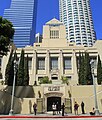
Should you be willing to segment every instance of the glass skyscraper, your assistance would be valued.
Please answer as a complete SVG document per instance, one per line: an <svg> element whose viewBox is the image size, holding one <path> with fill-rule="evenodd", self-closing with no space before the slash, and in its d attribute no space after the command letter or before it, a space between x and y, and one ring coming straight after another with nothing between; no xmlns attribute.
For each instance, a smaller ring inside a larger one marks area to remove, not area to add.
<svg viewBox="0 0 102 120"><path fill-rule="evenodd" d="M78 45L91 46L95 43L96 39L96 35L95 33L93 24L91 11L90 6L90 0L59 0L59 7L60 17L60 21L64 23L66 27L66 34L67 40L71 42L75 42L77 46Z"/></svg>
<svg viewBox="0 0 102 120"><path fill-rule="evenodd" d="M17 47L23 47L27 45L33 45L35 38L36 22L37 6L37 0L12 0L11 3L11 5L9 9L5 9L4 14L4 18L5 18L9 20L13 23L15 30L14 38L12 39L14 39L14 43L16 46Z"/></svg>

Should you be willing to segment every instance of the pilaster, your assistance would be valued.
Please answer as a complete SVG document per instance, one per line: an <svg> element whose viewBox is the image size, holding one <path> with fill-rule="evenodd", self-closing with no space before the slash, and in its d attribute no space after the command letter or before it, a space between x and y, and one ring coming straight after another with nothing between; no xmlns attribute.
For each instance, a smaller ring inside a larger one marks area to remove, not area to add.
<svg viewBox="0 0 102 120"><path fill-rule="evenodd" d="M72 63L73 71L73 79L76 84L78 84L78 78L77 65L77 61L75 51L73 48L72 58L72 62L73 64Z"/></svg>
<svg viewBox="0 0 102 120"><path fill-rule="evenodd" d="M46 57L46 73L48 77L50 73L50 55L49 50L47 50Z"/></svg>
<svg viewBox="0 0 102 120"><path fill-rule="evenodd" d="M63 65L63 54L61 49L60 51L59 55L60 54L59 58L60 62L60 66L59 70L60 74L60 79L62 75L63 77L63 68L64 70Z"/></svg>

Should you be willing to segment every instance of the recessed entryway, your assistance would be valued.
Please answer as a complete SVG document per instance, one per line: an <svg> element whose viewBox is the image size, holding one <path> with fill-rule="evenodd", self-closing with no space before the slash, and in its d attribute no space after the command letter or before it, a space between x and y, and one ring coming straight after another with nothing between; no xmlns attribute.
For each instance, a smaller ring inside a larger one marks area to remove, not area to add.
<svg viewBox="0 0 102 120"><path fill-rule="evenodd" d="M47 111L52 111L52 104L55 103L56 105L57 101L60 107L61 105L61 97L56 97L52 96L54 97L48 97L47 100Z"/></svg>

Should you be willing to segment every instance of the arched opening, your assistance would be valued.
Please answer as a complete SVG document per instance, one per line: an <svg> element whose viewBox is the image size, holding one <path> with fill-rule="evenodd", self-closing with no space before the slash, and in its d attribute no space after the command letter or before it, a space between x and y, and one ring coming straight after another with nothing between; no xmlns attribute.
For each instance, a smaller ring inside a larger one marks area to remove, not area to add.
<svg viewBox="0 0 102 120"><path fill-rule="evenodd" d="M57 96L54 97L53 95L52 97L48 97L47 100L47 111L52 111L52 105L53 103L57 104L57 101L58 103L61 108L61 97L55 97Z"/></svg>

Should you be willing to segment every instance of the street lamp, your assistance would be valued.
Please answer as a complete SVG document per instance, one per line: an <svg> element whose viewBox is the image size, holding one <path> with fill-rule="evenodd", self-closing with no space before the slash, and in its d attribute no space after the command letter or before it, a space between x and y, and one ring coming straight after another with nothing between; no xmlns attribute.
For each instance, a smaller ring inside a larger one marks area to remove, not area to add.
<svg viewBox="0 0 102 120"><path fill-rule="evenodd" d="M97 96L96 89L96 83L94 77L94 62L93 58L90 62L91 66L92 75L94 88L94 96L95 108L95 115L99 115L100 114L98 108Z"/></svg>
<svg viewBox="0 0 102 120"><path fill-rule="evenodd" d="M9 115L12 115L14 110L13 109L14 101L14 97L15 85L15 81L17 68L17 62L18 61L14 60L14 78L13 82L12 95L11 102L11 106L10 110Z"/></svg>

